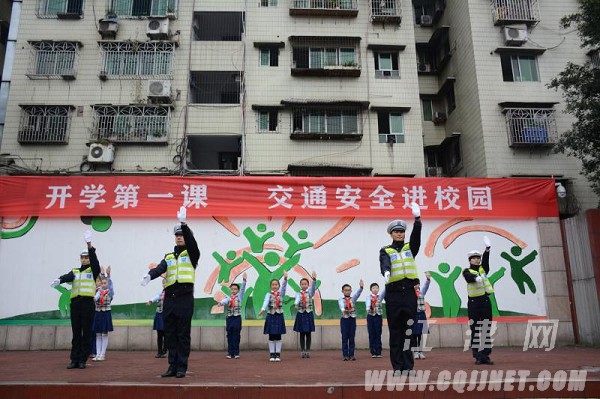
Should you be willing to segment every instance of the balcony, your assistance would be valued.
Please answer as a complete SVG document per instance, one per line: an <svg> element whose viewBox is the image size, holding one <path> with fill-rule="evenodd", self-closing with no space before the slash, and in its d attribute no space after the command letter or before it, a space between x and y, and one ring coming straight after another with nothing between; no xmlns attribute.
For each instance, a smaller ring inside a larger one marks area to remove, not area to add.
<svg viewBox="0 0 600 399"><path fill-rule="evenodd" d="M402 19L401 9L399 0L371 0L371 21L374 23L385 23L400 24Z"/></svg>
<svg viewBox="0 0 600 399"><path fill-rule="evenodd" d="M555 110L547 108L505 108L504 110L508 135L509 147L551 147L557 142L558 132L555 116Z"/></svg>
<svg viewBox="0 0 600 399"><path fill-rule="evenodd" d="M337 17L356 17L358 14L358 0L292 0L289 11L289 15L296 16L314 16Z"/></svg>
<svg viewBox="0 0 600 399"><path fill-rule="evenodd" d="M359 45L360 37L330 37L308 36L292 36L288 38L292 43L291 76L298 76L350 77L359 77L361 74Z"/></svg>
<svg viewBox="0 0 600 399"><path fill-rule="evenodd" d="M144 105L134 106L104 105L94 105L94 114L93 131L90 139L93 141L106 140L113 143L142 143L167 144L171 111L169 107Z"/></svg>
<svg viewBox="0 0 600 399"><path fill-rule="evenodd" d="M22 144L68 144L68 132L70 131L71 117L73 106L67 105L48 106L44 105L20 105L22 111L17 140Z"/></svg>
<svg viewBox="0 0 600 399"><path fill-rule="evenodd" d="M540 20L540 13L538 0L491 0L491 8L494 25L504 25L520 23L522 24L533 25L537 24Z"/></svg>

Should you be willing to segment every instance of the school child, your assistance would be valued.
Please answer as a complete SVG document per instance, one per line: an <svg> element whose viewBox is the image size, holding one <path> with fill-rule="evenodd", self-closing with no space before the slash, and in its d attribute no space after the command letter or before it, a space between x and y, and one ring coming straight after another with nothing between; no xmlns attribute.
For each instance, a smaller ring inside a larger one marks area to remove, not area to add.
<svg viewBox="0 0 600 399"><path fill-rule="evenodd" d="M359 290L352 296L352 287L348 284L343 284L342 289L343 297L338 300L339 308L341 312L340 326L341 330L343 359L345 361L352 360L352 361L356 360L354 354L355 344L356 320L356 312L355 305L362 292L364 284L362 278L359 283Z"/></svg>
<svg viewBox="0 0 600 399"><path fill-rule="evenodd" d="M166 285L166 279L163 278L162 283L163 290L159 291L154 297L147 302L148 307L154 303L158 304L157 305L155 315L153 323L153 330L156 330L157 334L157 353L154 358L165 358L167 351L165 342L164 331L163 306L164 302L165 293L164 289Z"/></svg>
<svg viewBox="0 0 600 399"><path fill-rule="evenodd" d="M365 302L367 314L367 326L369 338L369 347L372 358L382 358L382 343L381 339L382 331L382 302L385 297L385 287L379 293L379 285L373 282L370 286L370 293L366 298Z"/></svg>
<svg viewBox="0 0 600 399"><path fill-rule="evenodd" d="M282 348L281 335L285 334L286 330L283 312L283 304L285 293L287 286L287 282L288 272L284 271L284 279L281 285L277 279L273 279L270 284L271 288L271 292L267 293L264 300L261 311L258 313L261 315L268 311L265 321L263 333L269 335L269 340L270 362L279 362Z"/></svg>
<svg viewBox="0 0 600 399"><path fill-rule="evenodd" d="M417 308L416 321L413 330L413 347L415 359L425 359L425 356L422 351L421 338L422 340L422 334L429 334L427 319L425 312L425 296L428 290L430 282L430 273L426 271L426 280L422 288L419 285L415 286L415 292L417 296Z"/></svg>
<svg viewBox="0 0 600 399"><path fill-rule="evenodd" d="M247 274L245 272L242 277L243 279L241 289L238 283L232 283L230 286L231 296L226 296L219 304L222 306L226 307L226 326L228 349L227 359L239 359L240 344L241 336L242 323L241 308L243 299L245 294Z"/></svg>
<svg viewBox="0 0 600 399"><path fill-rule="evenodd" d="M96 361L104 361L108 343L108 332L113 330L111 310L111 303L114 297L114 287L111 278L111 268L109 265L106 270L106 275L101 277L101 284L94 297L96 309L94 321L94 331L96 334L96 356L91 360Z"/></svg>
<svg viewBox="0 0 600 399"><path fill-rule="evenodd" d="M301 278L300 283L301 291L296 294L295 305L297 312L293 330L299 333L300 337L301 355L302 358L310 358L311 337L311 333L315 331L313 308L312 300L315 294L316 288L316 273L314 270L312 274L312 285L307 278ZM309 289L309 283L310 285L310 292Z"/></svg>

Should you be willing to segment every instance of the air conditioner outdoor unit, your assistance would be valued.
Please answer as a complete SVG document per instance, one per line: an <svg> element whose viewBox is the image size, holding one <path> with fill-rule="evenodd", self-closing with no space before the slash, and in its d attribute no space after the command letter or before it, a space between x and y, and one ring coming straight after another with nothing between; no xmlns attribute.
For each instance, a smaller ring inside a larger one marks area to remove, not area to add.
<svg viewBox="0 0 600 399"><path fill-rule="evenodd" d="M432 69L430 64L423 63L419 63L418 66L418 71L421 72L431 72Z"/></svg>
<svg viewBox="0 0 600 399"><path fill-rule="evenodd" d="M170 98L171 94L171 81L167 80L148 80L148 87L147 94L149 98Z"/></svg>
<svg viewBox="0 0 600 399"><path fill-rule="evenodd" d="M434 123L442 123L446 122L447 118L446 113L442 112L434 112L434 114L433 119Z"/></svg>
<svg viewBox="0 0 600 399"><path fill-rule="evenodd" d="M87 160L91 163L112 163L114 160L114 147L111 143L107 144L93 143L90 146L88 155Z"/></svg>
<svg viewBox="0 0 600 399"><path fill-rule="evenodd" d="M443 168L441 167L427 167L426 170L426 176L429 177L439 177L443 176Z"/></svg>
<svg viewBox="0 0 600 399"><path fill-rule="evenodd" d="M420 21L420 25L424 27L431 27L433 24L433 20L432 16L428 15L421 15Z"/></svg>
<svg viewBox="0 0 600 399"><path fill-rule="evenodd" d="M115 38L118 31L118 23L116 19L100 19L98 26L98 31L103 38L110 37Z"/></svg>
<svg viewBox="0 0 600 399"><path fill-rule="evenodd" d="M507 45L516 45L520 46L528 41L528 33L526 28L516 27L510 27L506 26L508 27L504 27L504 33L505 41Z"/></svg>
<svg viewBox="0 0 600 399"><path fill-rule="evenodd" d="M148 20L147 29L147 36L152 39L167 38L169 37L169 18L152 18Z"/></svg>

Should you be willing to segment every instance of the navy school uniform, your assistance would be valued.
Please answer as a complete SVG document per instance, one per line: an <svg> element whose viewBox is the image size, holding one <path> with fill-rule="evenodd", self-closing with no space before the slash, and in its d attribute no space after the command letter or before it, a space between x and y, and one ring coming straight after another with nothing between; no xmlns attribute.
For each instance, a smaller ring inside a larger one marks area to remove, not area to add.
<svg viewBox="0 0 600 399"><path fill-rule="evenodd" d="M298 312L297 312L294 325L293 330L300 333L309 333L315 331L313 308L312 300L316 291L316 282L313 280L310 288L308 292L302 291L296 294L295 303Z"/></svg>
<svg viewBox="0 0 600 399"><path fill-rule="evenodd" d="M267 335L281 335L286 334L286 330L283 312L283 303L288 281L284 279L279 291L275 293L272 292L266 293L262 308L267 314L264 326L263 333Z"/></svg>
<svg viewBox="0 0 600 399"><path fill-rule="evenodd" d="M355 344L356 320L356 312L355 305L362 292L363 288L361 287L350 297L343 297L338 300L339 308L342 314L340 321L340 326L342 338L342 350L344 358L350 357L354 356Z"/></svg>
<svg viewBox="0 0 600 399"><path fill-rule="evenodd" d="M371 355L376 356L380 356L382 352L382 343L381 339L382 333L382 302L385 297L385 286L378 295L374 295L370 292L367 296L365 302L367 314L367 327L369 339L369 347Z"/></svg>
<svg viewBox="0 0 600 399"><path fill-rule="evenodd" d="M112 281L109 277L107 280L108 284L108 289L106 290L98 289L94 297L95 307L95 315L93 325L93 330L96 334L101 333L106 333L113 330L112 316L111 313L111 303L114 296L114 289Z"/></svg>
<svg viewBox="0 0 600 399"><path fill-rule="evenodd" d="M228 347L228 355L232 357L239 356L239 349L241 337L242 322L241 311L241 305L244 297L246 286L246 280L243 280L241 287L237 295L227 296L219 303L226 308L226 327Z"/></svg>

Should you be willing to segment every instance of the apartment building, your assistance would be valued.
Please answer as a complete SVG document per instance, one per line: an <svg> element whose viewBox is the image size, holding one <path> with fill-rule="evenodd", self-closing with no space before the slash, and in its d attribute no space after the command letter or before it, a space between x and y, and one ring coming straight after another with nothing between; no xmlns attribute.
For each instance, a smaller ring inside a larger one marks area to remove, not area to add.
<svg viewBox="0 0 600 399"><path fill-rule="evenodd" d="M113 173L350 176L554 177L568 192L559 202L564 216L597 205L597 200L580 174L579 161L552 152L552 146L573 121L565 114L560 93L547 89L546 84L563 69L567 61L584 62L590 57L580 46L576 33L559 30L558 19L576 10L578 1L544 2L537 0L193 0L40 0L20 3L19 29L1 150L6 173Z"/></svg>

